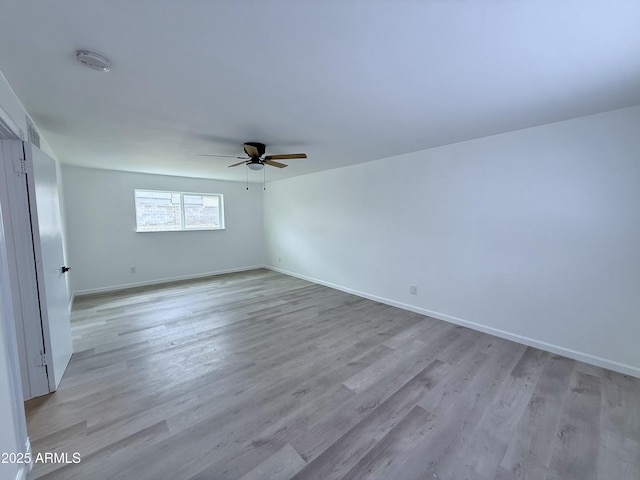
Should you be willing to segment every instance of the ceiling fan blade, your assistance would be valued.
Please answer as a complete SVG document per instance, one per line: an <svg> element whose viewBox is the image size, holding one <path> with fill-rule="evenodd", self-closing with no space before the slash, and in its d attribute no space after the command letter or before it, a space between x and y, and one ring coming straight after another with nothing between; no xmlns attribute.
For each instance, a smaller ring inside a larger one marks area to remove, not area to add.
<svg viewBox="0 0 640 480"><path fill-rule="evenodd" d="M296 154L291 154L273 155L265 156L264 159L267 160L271 160L292 159L298 159L307 158L307 155L303 153L300 153Z"/></svg>
<svg viewBox="0 0 640 480"><path fill-rule="evenodd" d="M246 158L244 157L235 156L229 155L225 155L207 154L198 154L198 156L209 157L231 158L242 159Z"/></svg>
<svg viewBox="0 0 640 480"><path fill-rule="evenodd" d="M248 163L249 162L245 160L228 166L229 167L233 167Z"/></svg>
<svg viewBox="0 0 640 480"><path fill-rule="evenodd" d="M259 157L260 155L258 148L256 146L245 143L243 146L246 153L251 157Z"/></svg>
<svg viewBox="0 0 640 480"><path fill-rule="evenodd" d="M277 162L270 160L264 160L264 162L265 164L279 168L283 168L287 167L287 165L279 162Z"/></svg>

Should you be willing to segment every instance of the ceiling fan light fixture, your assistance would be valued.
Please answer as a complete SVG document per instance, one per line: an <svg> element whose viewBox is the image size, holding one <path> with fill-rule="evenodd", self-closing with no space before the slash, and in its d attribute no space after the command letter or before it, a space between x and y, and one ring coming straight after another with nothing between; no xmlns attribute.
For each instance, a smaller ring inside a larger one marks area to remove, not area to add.
<svg viewBox="0 0 640 480"><path fill-rule="evenodd" d="M265 166L261 163L257 162L252 162L247 164L248 168L252 170L260 170Z"/></svg>

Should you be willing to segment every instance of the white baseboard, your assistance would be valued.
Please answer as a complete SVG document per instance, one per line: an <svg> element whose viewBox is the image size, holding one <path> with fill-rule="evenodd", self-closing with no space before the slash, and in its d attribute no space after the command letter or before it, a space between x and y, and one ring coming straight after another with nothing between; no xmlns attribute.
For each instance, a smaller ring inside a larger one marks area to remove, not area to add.
<svg viewBox="0 0 640 480"><path fill-rule="evenodd" d="M169 283L186 280L210 277L225 274L267 268L263 265L254 265L250 266L237 268L197 274L163 278L133 283L115 285L90 289L79 290L74 293L74 297L79 296L105 293L147 286Z"/></svg>
<svg viewBox="0 0 640 480"><path fill-rule="evenodd" d="M628 375L640 378L640 368L618 362L604 358L541 341L459 318L438 312L395 301L390 299L373 295L304 275L267 265L264 268L339 290L348 293L399 308L417 313L462 326L485 333L560 355L600 367Z"/></svg>
<svg viewBox="0 0 640 480"><path fill-rule="evenodd" d="M18 471L16 475L16 480L26 480L28 475L31 470L33 466L33 457L29 464L21 464ZM31 455L32 454L31 449L30 439L27 437L25 446L24 453Z"/></svg>

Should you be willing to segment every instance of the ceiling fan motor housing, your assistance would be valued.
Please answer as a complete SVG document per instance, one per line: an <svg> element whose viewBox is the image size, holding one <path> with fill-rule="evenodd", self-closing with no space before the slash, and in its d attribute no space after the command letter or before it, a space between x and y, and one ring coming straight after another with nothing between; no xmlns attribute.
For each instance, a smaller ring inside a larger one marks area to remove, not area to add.
<svg viewBox="0 0 640 480"><path fill-rule="evenodd" d="M246 154L253 158L256 156L251 154L254 153L247 150L247 146L256 148L258 153L257 157L262 157L264 154L266 150L265 144L257 142L245 142L243 147Z"/></svg>

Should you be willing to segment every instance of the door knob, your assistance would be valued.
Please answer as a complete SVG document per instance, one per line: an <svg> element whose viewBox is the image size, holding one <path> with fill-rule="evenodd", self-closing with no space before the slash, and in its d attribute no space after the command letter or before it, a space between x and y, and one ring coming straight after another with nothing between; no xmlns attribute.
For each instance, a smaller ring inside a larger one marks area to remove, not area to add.
<svg viewBox="0 0 640 480"><path fill-rule="evenodd" d="M64 266L61 267L61 272L64 273L68 272L70 269L70 267Z"/></svg>

